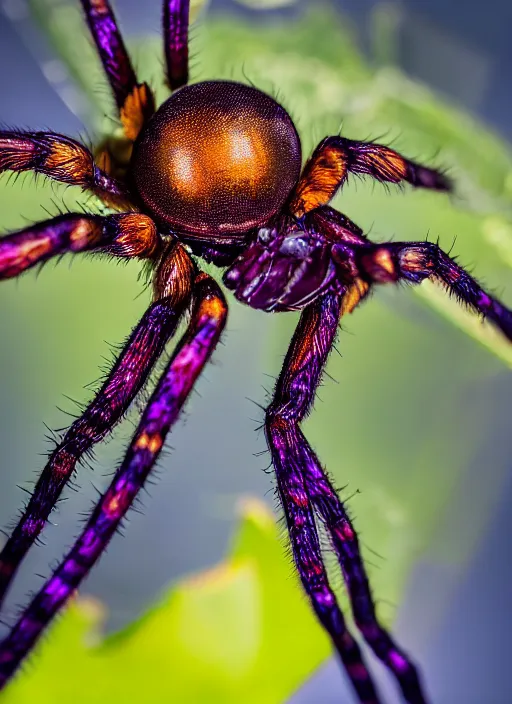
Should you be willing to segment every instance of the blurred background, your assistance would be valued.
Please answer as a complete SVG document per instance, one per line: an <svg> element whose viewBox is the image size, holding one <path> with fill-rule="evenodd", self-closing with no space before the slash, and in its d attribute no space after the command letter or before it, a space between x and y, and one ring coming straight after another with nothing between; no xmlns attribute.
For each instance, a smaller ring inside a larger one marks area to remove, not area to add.
<svg viewBox="0 0 512 704"><path fill-rule="evenodd" d="M512 352L499 336L473 320L435 288L423 285L420 290L382 289L343 324L336 355L329 362L327 381L305 430L346 498L362 539L379 612L419 663L433 700L441 704L505 704L512 701L512 685L507 671L511 624L512 448L510 413ZM412 157L447 167L459 186L456 197L390 191L369 182L351 183L334 202L377 240L436 238L512 306L512 159L510 155L512 50L509 39L512 6L503 0L404 1L342 0L213 0L201 8L192 31L193 81L216 77L250 80L282 101L298 124L306 156L323 136L342 130L348 138L379 138ZM265 404L297 319L294 314L271 316L247 309L232 301L228 331L171 440L172 452L159 462L158 482L144 499L144 516L133 512L124 539L117 537L81 592L97 596L108 608L107 628L114 631L134 620L174 580L216 564L226 552L237 523L241 497L254 496L275 507L266 457L254 456L265 447L258 404ZM46 425L62 429L91 393L85 386L99 377L99 368L135 324L149 301L137 279L138 265L119 266L77 257L0 286L0 466L0 522L6 527L25 498L17 486L28 487L44 463ZM108 94L72 0L0 0L0 122L12 127L47 129L90 140L110 127ZM45 534L45 545L34 550L22 568L6 609L9 618L69 544L98 490L103 490L132 432L136 412L97 453L95 467L83 466L76 481L79 491L68 491ZM159 50L160 0L118 0L115 9L139 69L164 98ZM0 231L7 232L56 212L56 202L73 208L75 193L28 178L14 182L0 180ZM289 700L295 704L353 701L335 661L327 661Z"/></svg>

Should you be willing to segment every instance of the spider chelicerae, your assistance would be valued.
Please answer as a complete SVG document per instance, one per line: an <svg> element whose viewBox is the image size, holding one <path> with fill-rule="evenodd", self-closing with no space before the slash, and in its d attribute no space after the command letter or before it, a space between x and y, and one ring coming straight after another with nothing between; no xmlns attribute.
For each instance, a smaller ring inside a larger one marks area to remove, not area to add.
<svg viewBox="0 0 512 704"><path fill-rule="evenodd" d="M20 520L0 553L0 604L25 556L38 537L62 491L82 457L112 430L140 391L182 318L188 318L187 327L145 408L121 466L90 517L80 537L0 645L0 688L6 684L103 552L147 478L198 377L216 347L227 319L227 305L219 284L201 269L201 259L226 269L222 280L240 302L268 312L303 311L265 416L265 430L297 571L316 615L328 633L360 702L381 702L356 640L349 632L326 574L318 531L319 523L326 531L344 577L355 622L365 641L395 676L405 701L422 703L427 700L415 666L378 621L357 538L345 508L299 427L310 410L342 315L351 311L367 296L374 284L438 280L465 305L489 319L512 341L512 313L480 287L473 278L432 242L372 243L357 225L327 204L351 174L368 175L383 182L450 191L451 184L444 174L409 160L387 146L332 136L322 140L302 169L300 138L288 113L273 98L251 86L229 81L210 81L188 85L188 40L189 0L163 1L164 51L170 98L156 110L150 86L137 80L108 0L82 0L84 13L113 92L124 136L106 139L93 154L78 141L50 132L0 131L0 171L35 172L93 193L111 209L111 215L64 214L0 239L0 278L12 278L38 263L66 252L95 251L147 261L152 273L154 300L130 336L97 394L53 450Z"/></svg>

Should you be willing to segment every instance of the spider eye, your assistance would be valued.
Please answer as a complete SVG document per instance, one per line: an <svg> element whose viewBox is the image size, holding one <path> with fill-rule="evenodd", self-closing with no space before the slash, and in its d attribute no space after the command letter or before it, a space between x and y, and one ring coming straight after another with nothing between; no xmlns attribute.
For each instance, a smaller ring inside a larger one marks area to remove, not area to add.
<svg viewBox="0 0 512 704"><path fill-rule="evenodd" d="M285 237L279 249L279 253L299 259L306 259L316 246L310 242L310 238L303 232L298 233L294 233L294 235Z"/></svg>
<svg viewBox="0 0 512 704"><path fill-rule="evenodd" d="M151 119L135 146L131 166L131 175L138 193L148 208L163 222L184 232L217 234L243 232L263 224L281 208L298 180L301 166L301 149L298 135L289 115L273 98L252 87L225 81L209 81L185 87L173 94Z"/></svg>

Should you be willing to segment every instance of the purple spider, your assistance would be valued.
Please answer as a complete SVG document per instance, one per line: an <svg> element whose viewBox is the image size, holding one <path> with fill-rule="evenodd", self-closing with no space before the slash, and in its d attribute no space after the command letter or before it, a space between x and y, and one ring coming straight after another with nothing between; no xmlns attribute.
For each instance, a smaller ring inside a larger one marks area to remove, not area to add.
<svg viewBox="0 0 512 704"><path fill-rule="evenodd" d="M52 453L21 518L0 554L0 602L4 597L24 557L42 531L50 513L81 458L113 429L139 392L181 319L188 316L188 326L146 407L123 462L76 543L0 645L0 688L8 682L58 611L79 586L107 546L149 474L198 377L216 347L226 321L227 306L219 285L199 268L201 259L227 269L222 279L241 303L270 312L303 310L265 418L265 429L298 573L315 613L329 634L360 702L375 704L381 701L358 645L347 628L326 574L317 529L320 522L325 528L345 579L356 625L367 643L395 676L405 701L420 704L427 701L415 666L378 621L357 538L346 511L299 426L310 410L343 313L351 312L369 292L373 284L438 280L465 305L489 319L512 341L512 313L480 288L476 281L433 243L402 242L374 245L352 221L327 205L350 174L367 174L380 181L447 191L452 187L445 175L411 161L385 146L332 136L323 140L302 169L300 139L288 113L274 99L252 87L229 81L209 81L187 86L189 0L165 0L163 15L167 84L174 94L156 110L150 86L138 83L108 0L82 0L85 15L109 80L125 136L106 140L94 155L75 140L49 132L0 131L0 171L32 171L94 193L114 211L110 215L65 214L0 239L0 278L10 278L57 254L90 250L146 259L152 268L154 301L129 338L98 394L65 434Z"/></svg>

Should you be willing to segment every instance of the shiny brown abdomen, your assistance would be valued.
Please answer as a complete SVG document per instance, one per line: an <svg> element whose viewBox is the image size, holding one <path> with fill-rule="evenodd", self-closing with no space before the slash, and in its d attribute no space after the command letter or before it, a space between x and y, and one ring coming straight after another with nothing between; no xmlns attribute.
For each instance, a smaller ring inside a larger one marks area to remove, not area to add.
<svg viewBox="0 0 512 704"><path fill-rule="evenodd" d="M289 115L273 98L252 87L229 81L209 81L184 87L171 96L157 111L141 134L135 146L130 168L132 180L144 204L157 220L183 232L216 235L242 233L263 224L282 207L298 180L301 167L301 149L298 134Z"/></svg>

